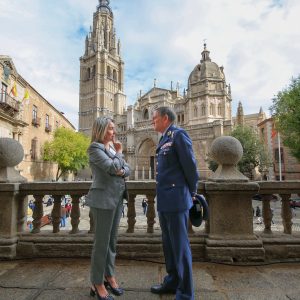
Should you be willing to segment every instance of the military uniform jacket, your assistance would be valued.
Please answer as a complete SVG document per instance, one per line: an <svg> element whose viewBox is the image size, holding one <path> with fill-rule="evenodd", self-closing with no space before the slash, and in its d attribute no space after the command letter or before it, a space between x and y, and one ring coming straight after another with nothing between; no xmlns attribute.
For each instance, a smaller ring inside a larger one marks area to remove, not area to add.
<svg viewBox="0 0 300 300"><path fill-rule="evenodd" d="M197 191L197 185L199 177L197 170L196 162L193 151L191 140L186 132L182 129L171 125L158 145L156 151L156 168L157 210L163 212L177 212L190 209L192 205L192 199L191 194Z"/></svg>
<svg viewBox="0 0 300 300"><path fill-rule="evenodd" d="M97 208L108 209L114 209L118 203L125 189L125 181L123 177L116 175L120 169L125 169L125 177L129 176L130 172L129 165L125 161L122 154L117 153L113 153L105 149L105 145L101 143L93 142L88 149L89 163L92 171L93 181L88 194L86 197L86 202L88 206Z"/></svg>

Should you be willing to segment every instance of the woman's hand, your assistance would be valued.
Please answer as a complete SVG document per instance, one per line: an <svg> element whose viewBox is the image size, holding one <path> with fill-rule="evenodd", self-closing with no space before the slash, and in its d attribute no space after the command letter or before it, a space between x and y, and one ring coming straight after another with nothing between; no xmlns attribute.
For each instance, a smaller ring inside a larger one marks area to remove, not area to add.
<svg viewBox="0 0 300 300"><path fill-rule="evenodd" d="M116 174L118 176L124 176L125 175L125 171L123 168L119 170Z"/></svg>
<svg viewBox="0 0 300 300"><path fill-rule="evenodd" d="M122 143L119 141L115 141L114 139L113 144L115 149L117 153L122 153Z"/></svg>

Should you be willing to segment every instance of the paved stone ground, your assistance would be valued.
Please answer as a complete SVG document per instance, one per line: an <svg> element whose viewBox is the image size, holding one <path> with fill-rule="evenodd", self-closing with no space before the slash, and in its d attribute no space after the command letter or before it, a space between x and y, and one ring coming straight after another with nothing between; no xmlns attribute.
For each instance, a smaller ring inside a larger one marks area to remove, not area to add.
<svg viewBox="0 0 300 300"><path fill-rule="evenodd" d="M195 294L195 300L265 300L300 300L300 263L278 264L259 266L236 266L194 262L193 267ZM85 300L92 299L89 295L89 259L39 259L35 260L8 261L0 262L0 300L6 300ZM129 261L117 260L116 275L120 285L125 288L125 294L117 299L124 300L174 300L174 295L157 296L150 293L150 286L161 281L165 273L163 264L154 263L143 261Z"/></svg>

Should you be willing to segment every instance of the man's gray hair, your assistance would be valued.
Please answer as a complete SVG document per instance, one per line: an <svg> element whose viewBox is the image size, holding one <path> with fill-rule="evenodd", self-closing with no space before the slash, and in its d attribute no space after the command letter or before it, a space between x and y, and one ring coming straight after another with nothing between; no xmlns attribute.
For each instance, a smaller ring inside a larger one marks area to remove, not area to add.
<svg viewBox="0 0 300 300"><path fill-rule="evenodd" d="M168 116L169 121L173 123L175 121L176 117L176 116L173 110L169 107L163 106L164 107L159 107L154 110L158 112L161 117L162 115L162 117L166 115Z"/></svg>

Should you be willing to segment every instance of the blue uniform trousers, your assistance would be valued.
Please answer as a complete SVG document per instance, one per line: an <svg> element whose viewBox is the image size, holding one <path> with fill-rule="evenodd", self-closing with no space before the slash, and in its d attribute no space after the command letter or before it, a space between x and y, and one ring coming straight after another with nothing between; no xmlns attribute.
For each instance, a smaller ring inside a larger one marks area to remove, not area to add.
<svg viewBox="0 0 300 300"><path fill-rule="evenodd" d="M189 210L179 212L158 212L162 235L163 248L165 259L167 275L164 280L164 282L168 288L177 289L176 294L176 300L194 300L194 295L192 273L192 257L188 235L188 228Z"/></svg>

